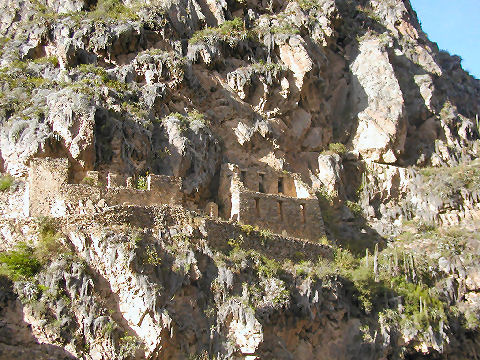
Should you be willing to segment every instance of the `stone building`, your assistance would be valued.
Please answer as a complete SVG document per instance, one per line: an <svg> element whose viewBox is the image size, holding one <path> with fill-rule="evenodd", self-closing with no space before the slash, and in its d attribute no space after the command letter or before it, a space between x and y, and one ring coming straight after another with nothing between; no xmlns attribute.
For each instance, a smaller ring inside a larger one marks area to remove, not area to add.
<svg viewBox="0 0 480 360"><path fill-rule="evenodd" d="M277 234L316 241L324 235L324 227L318 202L305 185L291 174L258 168L243 169L233 164L222 165L219 195L219 210L216 203L208 203L204 212L214 218L218 216L272 231ZM145 177L145 183L142 189L137 188L132 177L111 173L102 175L95 171L88 171L81 184L70 182L68 158L37 158L30 161L28 184L28 207L30 216L59 216L86 214L91 214L102 211L109 206L118 205L136 205L143 206L167 204L174 205L182 204L183 198L181 178L161 175L149 175Z"/></svg>
<svg viewBox="0 0 480 360"><path fill-rule="evenodd" d="M169 176L159 175L147 175L144 189L135 188L133 178L110 173L103 177L97 171L89 171L81 184L69 183L69 163L67 158L35 158L30 161L28 184L28 207L30 216L60 216L80 214L90 214L109 206L126 204L127 205L139 205L143 206L165 204L180 204L182 200L181 185L181 179Z"/></svg>
<svg viewBox="0 0 480 360"><path fill-rule="evenodd" d="M307 187L290 173L278 172L262 168L253 168L243 169L233 164L224 164L221 170L219 196L220 204L220 213L222 217L257 226L279 234L316 241L325 235L323 221L318 201L315 197L311 195Z"/></svg>

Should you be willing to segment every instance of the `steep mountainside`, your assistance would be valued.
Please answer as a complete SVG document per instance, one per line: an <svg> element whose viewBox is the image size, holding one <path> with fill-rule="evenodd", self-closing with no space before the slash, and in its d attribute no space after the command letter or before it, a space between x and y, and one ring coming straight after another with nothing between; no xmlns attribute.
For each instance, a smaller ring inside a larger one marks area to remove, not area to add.
<svg viewBox="0 0 480 360"><path fill-rule="evenodd" d="M480 355L480 239L478 231L480 220L480 82L461 68L461 59L439 50L423 31L409 0L124 0L0 0L0 28L0 298L0 359L477 359ZM156 185L166 188L152 197Z"/></svg>

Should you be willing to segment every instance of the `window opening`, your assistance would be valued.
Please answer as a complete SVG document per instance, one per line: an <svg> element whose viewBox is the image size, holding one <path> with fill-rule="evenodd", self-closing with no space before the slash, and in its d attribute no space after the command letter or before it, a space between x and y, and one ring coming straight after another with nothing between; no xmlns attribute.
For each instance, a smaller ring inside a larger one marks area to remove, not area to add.
<svg viewBox="0 0 480 360"><path fill-rule="evenodd" d="M279 177L278 180L278 192L279 194L283 194L284 192L284 181L283 177Z"/></svg>
<svg viewBox="0 0 480 360"><path fill-rule="evenodd" d="M258 192L263 193L265 193L264 180L264 175L266 174L260 173L259 174L259 179Z"/></svg>
<svg viewBox="0 0 480 360"><path fill-rule="evenodd" d="M306 217L305 204L301 204L300 207L300 212L302 223L306 223Z"/></svg>

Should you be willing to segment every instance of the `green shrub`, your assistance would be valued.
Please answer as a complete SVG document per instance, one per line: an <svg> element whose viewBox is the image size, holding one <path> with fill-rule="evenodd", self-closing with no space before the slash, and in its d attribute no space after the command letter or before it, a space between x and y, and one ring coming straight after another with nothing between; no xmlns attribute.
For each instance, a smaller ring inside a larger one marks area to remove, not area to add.
<svg viewBox="0 0 480 360"><path fill-rule="evenodd" d="M256 26L254 30L258 37L260 38L264 37L269 34L273 35L277 34L286 36L298 34L300 33L300 30L295 23L293 23L286 13L283 12L276 15L263 15L266 21L263 21L261 25Z"/></svg>
<svg viewBox="0 0 480 360"><path fill-rule="evenodd" d="M29 95L37 88L50 88L54 83L48 80L40 74L31 65L33 61L18 61L13 62L6 66L0 68L0 81L6 85L8 85L8 89L11 91L14 89L21 88Z"/></svg>
<svg viewBox="0 0 480 360"><path fill-rule="evenodd" d="M328 150L323 151L322 154L326 155L330 155L334 154L343 155L347 152L346 146L344 144L340 143L332 143L330 144L329 145Z"/></svg>
<svg viewBox="0 0 480 360"><path fill-rule="evenodd" d="M424 176L428 189L435 193L439 194L442 199L449 199L460 193L461 189L465 189L471 192L480 192L480 163L478 160L468 164L463 164L452 167L442 167L436 168L430 167L421 169L420 174Z"/></svg>
<svg viewBox="0 0 480 360"><path fill-rule="evenodd" d="M261 61L252 64L251 67L255 73L264 74L274 72L272 73L277 73L285 70L285 69L282 65L272 62L266 62L262 60L259 60Z"/></svg>
<svg viewBox="0 0 480 360"><path fill-rule="evenodd" d="M174 117L179 121L178 125L180 132L184 132L196 126L201 128L206 127L210 125L209 121L205 117L205 115L201 113L196 110L193 110L188 112L186 116L183 115L177 112L169 114L168 117Z"/></svg>
<svg viewBox="0 0 480 360"><path fill-rule="evenodd" d="M349 250L343 249L339 247L338 247L334 249L334 262L336 267L342 271L349 270L351 270L358 266L358 261Z"/></svg>
<svg viewBox="0 0 480 360"><path fill-rule="evenodd" d="M4 36L0 37L0 58L3 54L3 52L6 44L10 41L11 41L11 39L7 37L2 37Z"/></svg>
<svg viewBox="0 0 480 360"><path fill-rule="evenodd" d="M319 6L318 0L295 0L303 10L307 11L311 9L316 8Z"/></svg>
<svg viewBox="0 0 480 360"><path fill-rule="evenodd" d="M350 210L355 217L360 218L363 216L363 210L361 206L356 202L352 202L354 201L347 200L346 203L346 205Z"/></svg>
<svg viewBox="0 0 480 360"><path fill-rule="evenodd" d="M44 56L46 57L41 57L39 58L34 60L33 62L37 64L50 64L54 67L58 67L59 65L59 61L57 57L55 56Z"/></svg>
<svg viewBox="0 0 480 360"><path fill-rule="evenodd" d="M14 180L12 176L8 175L4 175L0 177L0 191L4 192L10 189L13 184Z"/></svg>
<svg viewBox="0 0 480 360"><path fill-rule="evenodd" d="M83 79L82 82L87 86L93 87L97 87L103 85L111 89L121 93L128 91L128 86L124 83L110 77L107 72L103 67L92 65L94 64L82 64L74 68L79 72L86 75L94 75L94 79Z"/></svg>
<svg viewBox="0 0 480 360"><path fill-rule="evenodd" d="M41 265L40 261L35 257L33 248L23 243L18 243L14 249L0 254L0 263L2 266L5 274L14 280L17 280L21 278L30 278L36 275L40 271Z"/></svg>
<svg viewBox="0 0 480 360"><path fill-rule="evenodd" d="M38 221L39 226L38 231L39 239L36 246L34 250L34 254L37 260L42 264L46 264L54 258L58 256L67 252L66 247L62 244L60 240L61 234L58 230L58 226L55 219L50 217L41 217Z"/></svg>
<svg viewBox="0 0 480 360"><path fill-rule="evenodd" d="M103 19L108 18L118 20L138 20L139 18L136 12L138 10L136 6L132 7L125 6L121 0L99 0L94 11L88 15L92 18L105 20Z"/></svg>
<svg viewBox="0 0 480 360"><path fill-rule="evenodd" d="M210 358L207 351L205 350L199 354L189 354L187 358L189 360L209 360Z"/></svg>
<svg viewBox="0 0 480 360"><path fill-rule="evenodd" d="M229 239L229 245L231 246L231 249L228 255L228 260L232 262L236 265L240 265L250 256L250 252L241 248L240 246L236 246L236 243L231 243L230 240L234 240L233 239Z"/></svg>
<svg viewBox="0 0 480 360"><path fill-rule="evenodd" d="M245 29L244 24L242 19L237 17L232 20L226 21L218 27L214 28L208 27L204 29L197 31L193 35L189 40L189 44L194 44L202 42L206 42L223 41L227 43L231 46L233 46L241 40L253 37L252 32Z"/></svg>
<svg viewBox="0 0 480 360"><path fill-rule="evenodd" d="M335 265L333 264L331 260L324 258L320 257L317 262L309 267L310 271L314 272L316 276L320 279L324 280L335 273L336 269Z"/></svg>
<svg viewBox="0 0 480 360"><path fill-rule="evenodd" d="M277 274L281 268L281 264L274 259L271 259L264 256L260 256L257 263L257 270L259 274L264 276L268 278L271 278L277 275Z"/></svg>
<svg viewBox="0 0 480 360"><path fill-rule="evenodd" d="M464 324L467 329L477 331L480 329L480 314L476 311L472 310L468 310L465 314L465 324Z"/></svg>
<svg viewBox="0 0 480 360"><path fill-rule="evenodd" d="M314 268L313 264L309 261L301 260L299 263L294 265L295 274L298 276L310 276L313 272Z"/></svg>
<svg viewBox="0 0 480 360"><path fill-rule="evenodd" d="M254 231L256 230L254 226L246 224L241 224L243 225L240 225L242 231L246 233L248 235L249 235Z"/></svg>
<svg viewBox="0 0 480 360"><path fill-rule="evenodd" d="M127 359L134 356L136 352L139 348L141 344L137 337L135 336L131 336L126 333L119 339L119 359Z"/></svg>
<svg viewBox="0 0 480 360"><path fill-rule="evenodd" d="M241 247L244 241L242 234L241 236L240 234L239 238L232 238L228 239L227 243L232 249L239 248Z"/></svg>
<svg viewBox="0 0 480 360"><path fill-rule="evenodd" d="M115 323L112 319L105 324L101 330L101 335L104 337L111 337L114 331L117 327L116 323Z"/></svg>
<svg viewBox="0 0 480 360"><path fill-rule="evenodd" d="M142 233L139 231L135 231L131 233L130 241L135 245L141 244L140 243L142 240Z"/></svg>
<svg viewBox="0 0 480 360"><path fill-rule="evenodd" d="M272 34L279 34L292 35L299 34L300 30L294 25L290 23L286 22L281 22L281 24L279 25L269 27L268 31Z"/></svg>
<svg viewBox="0 0 480 360"><path fill-rule="evenodd" d="M330 243L327 237L327 236L324 235L318 239L318 244L325 245L330 245Z"/></svg>
<svg viewBox="0 0 480 360"><path fill-rule="evenodd" d="M38 227L38 232L41 238L52 234L56 234L58 230L58 226L56 221L54 218L46 216L42 216L37 219Z"/></svg>
<svg viewBox="0 0 480 360"><path fill-rule="evenodd" d="M145 176L139 176L136 183L136 189L143 190L147 190L148 186L147 177Z"/></svg>
<svg viewBox="0 0 480 360"><path fill-rule="evenodd" d="M94 179L90 177L84 177L81 182L81 183L86 185L95 186L96 184L95 179Z"/></svg>
<svg viewBox="0 0 480 360"><path fill-rule="evenodd" d="M323 220L326 227L336 238L338 234L339 221L337 212L334 206L334 201L337 194L330 194L326 188L327 187L322 186L316 193L319 204L321 211Z"/></svg>
<svg viewBox="0 0 480 360"><path fill-rule="evenodd" d="M162 261L161 257L160 256L156 250L154 246L148 246L146 249L145 253L145 257L144 259L145 263L149 264L156 267L157 266L161 265Z"/></svg>
<svg viewBox="0 0 480 360"><path fill-rule="evenodd" d="M38 219L38 241L35 247L28 246L24 243L20 243L12 250L0 254L0 262L5 273L13 279L26 278L34 277L41 269L42 265L47 264L54 258L61 254L65 254L67 251L66 247L60 241L60 234L56 223L54 219L49 217L42 217Z"/></svg>
<svg viewBox="0 0 480 360"><path fill-rule="evenodd" d="M208 126L209 124L208 120L206 119L204 114L194 109L194 110L188 112L188 119L190 123L196 122L200 124L202 126Z"/></svg>
<svg viewBox="0 0 480 360"><path fill-rule="evenodd" d="M435 293L435 289L426 286L421 284L416 284L406 281L403 275L392 279L390 288L403 297L404 314L406 315L406 319L411 321L417 330L426 331L430 325L434 330L438 330L441 323L447 323L447 320L445 312L445 305L438 297Z"/></svg>
<svg viewBox="0 0 480 360"><path fill-rule="evenodd" d="M275 234L271 231L267 229L257 229L258 232L260 237L262 238L262 245L264 240L267 240L273 237L274 235Z"/></svg>

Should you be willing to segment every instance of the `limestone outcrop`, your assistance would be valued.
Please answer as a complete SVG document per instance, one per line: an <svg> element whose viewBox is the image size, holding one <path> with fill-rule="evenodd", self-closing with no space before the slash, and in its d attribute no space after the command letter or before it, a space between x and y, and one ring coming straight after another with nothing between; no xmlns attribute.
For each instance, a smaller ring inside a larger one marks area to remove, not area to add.
<svg viewBox="0 0 480 360"><path fill-rule="evenodd" d="M0 329L0 359L240 359L472 359L479 353L480 307L478 264L480 204L480 81L461 68L461 59L442 50L425 35L409 0L274 0L270 1L176 0L166 1L109 0L1 0L0 5Z"/></svg>

